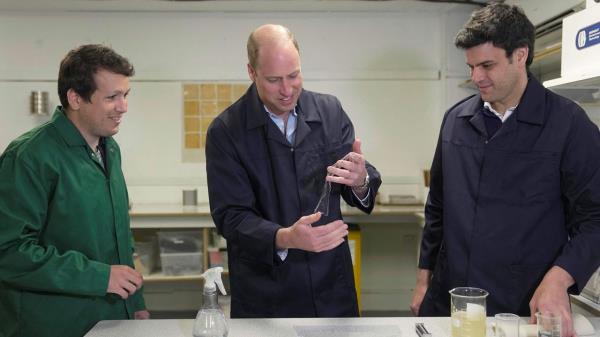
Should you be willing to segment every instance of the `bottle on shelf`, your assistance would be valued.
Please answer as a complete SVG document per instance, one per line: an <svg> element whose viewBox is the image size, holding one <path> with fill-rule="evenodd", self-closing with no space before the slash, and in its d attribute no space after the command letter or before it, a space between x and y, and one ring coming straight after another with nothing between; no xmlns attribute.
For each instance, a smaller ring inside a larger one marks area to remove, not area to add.
<svg viewBox="0 0 600 337"><path fill-rule="evenodd" d="M226 295L221 276L223 269L222 267L214 267L205 271L202 275L205 281L203 292L203 304L196 317L193 327L192 333L194 337L226 337L228 334L228 325L222 309L218 303L218 297L217 286L223 295Z"/></svg>

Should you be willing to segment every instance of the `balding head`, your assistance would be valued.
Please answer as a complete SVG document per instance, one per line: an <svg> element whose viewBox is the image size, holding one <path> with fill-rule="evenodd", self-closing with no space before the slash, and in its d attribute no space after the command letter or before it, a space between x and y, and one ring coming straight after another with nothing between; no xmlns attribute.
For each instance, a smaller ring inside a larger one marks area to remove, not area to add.
<svg viewBox="0 0 600 337"><path fill-rule="evenodd" d="M293 44L299 54L299 49L298 44L294 36L289 29L281 25L269 24L265 24L255 29L250 35L248 39L247 45L248 61L251 67L258 69L258 60L260 49L267 46L270 47L284 46L289 43Z"/></svg>

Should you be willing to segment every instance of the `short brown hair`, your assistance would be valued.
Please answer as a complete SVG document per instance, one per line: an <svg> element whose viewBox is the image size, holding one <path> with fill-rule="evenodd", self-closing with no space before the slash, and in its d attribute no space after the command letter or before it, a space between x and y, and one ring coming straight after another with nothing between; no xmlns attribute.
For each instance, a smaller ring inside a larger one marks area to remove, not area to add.
<svg viewBox="0 0 600 337"><path fill-rule="evenodd" d="M118 54L112 48L99 44L88 44L76 48L68 52L61 62L58 77L58 94L62 105L65 109L69 107L67 93L69 89L73 89L80 96L87 101L90 102L92 95L97 88L94 78L94 74L103 69L111 72L129 77L133 76L135 72L133 65L124 57Z"/></svg>

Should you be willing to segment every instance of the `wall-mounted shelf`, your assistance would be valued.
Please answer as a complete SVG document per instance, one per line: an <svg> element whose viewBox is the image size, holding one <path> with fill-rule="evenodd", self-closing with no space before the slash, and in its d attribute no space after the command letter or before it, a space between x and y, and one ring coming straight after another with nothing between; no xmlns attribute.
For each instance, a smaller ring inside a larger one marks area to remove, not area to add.
<svg viewBox="0 0 600 337"><path fill-rule="evenodd" d="M581 103L591 103L600 101L600 69L598 69L593 72L579 74L576 76L566 76L550 80L544 82L544 86L561 95Z"/></svg>

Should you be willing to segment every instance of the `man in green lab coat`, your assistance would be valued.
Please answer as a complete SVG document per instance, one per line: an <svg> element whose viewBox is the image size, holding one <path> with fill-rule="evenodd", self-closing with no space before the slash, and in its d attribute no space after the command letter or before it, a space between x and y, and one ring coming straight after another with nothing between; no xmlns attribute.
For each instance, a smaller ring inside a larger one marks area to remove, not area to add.
<svg viewBox="0 0 600 337"><path fill-rule="evenodd" d="M129 93L129 77L134 74L134 69L127 59L102 45L84 45L69 52L61 62L58 80L58 91L62 106L57 107L50 121L24 134L12 142L0 157L0 336L72 337L85 335L99 320L117 319L150 318L142 297L142 276L132 268L132 239L129 223L127 190L121 167L120 149L112 136L117 133L124 114L127 110L127 97Z"/></svg>

